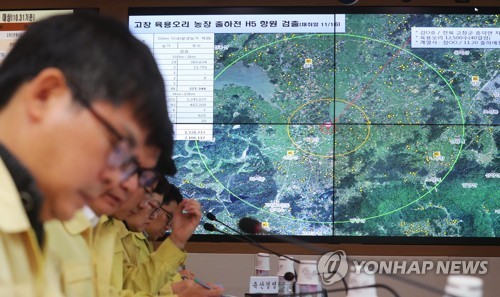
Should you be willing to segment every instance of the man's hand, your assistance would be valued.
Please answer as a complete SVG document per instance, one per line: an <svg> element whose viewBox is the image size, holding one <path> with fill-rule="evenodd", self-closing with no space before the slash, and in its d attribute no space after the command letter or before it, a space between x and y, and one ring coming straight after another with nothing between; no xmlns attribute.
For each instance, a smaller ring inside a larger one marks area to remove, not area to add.
<svg viewBox="0 0 500 297"><path fill-rule="evenodd" d="M214 297L221 296L224 291L224 289L220 287L210 283L207 284L212 288L208 289L196 284L177 294L178 296L179 297Z"/></svg>
<svg viewBox="0 0 500 297"><path fill-rule="evenodd" d="M192 272L186 269L182 269L184 270L179 271L179 273L182 277L184 279L194 280L195 276Z"/></svg>
<svg viewBox="0 0 500 297"><path fill-rule="evenodd" d="M201 207L200 203L195 200L189 199L184 199L177 207L173 217L172 226L172 232L169 237L174 244L180 249L184 249L185 245L199 224L201 219Z"/></svg>
<svg viewBox="0 0 500 297"><path fill-rule="evenodd" d="M195 282L192 280L181 280L183 281L176 282L171 284L172 290L174 294L178 294L182 292L195 285Z"/></svg>

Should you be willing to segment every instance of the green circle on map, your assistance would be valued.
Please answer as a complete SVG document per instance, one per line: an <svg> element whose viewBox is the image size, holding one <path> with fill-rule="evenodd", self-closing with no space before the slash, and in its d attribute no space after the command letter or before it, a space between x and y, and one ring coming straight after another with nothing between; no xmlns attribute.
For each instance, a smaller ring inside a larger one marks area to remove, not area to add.
<svg viewBox="0 0 500 297"><path fill-rule="evenodd" d="M296 108L289 118L287 132L293 145L306 154L320 158L330 158L334 156L333 145L329 147L322 144L333 144L335 134L323 133L318 129L319 123L324 123L325 115L330 108L330 104L337 104L344 103L347 108L355 112L350 114L349 120L335 124L334 133L340 133L342 139L347 141L343 143L335 143L335 149L340 151L334 155L340 157L350 155L369 143L368 141L373 132L374 127L370 121L376 120L379 115L367 112L360 104L353 104L356 99L353 95L353 101L347 101L339 99L320 99L312 100ZM308 34L296 36L288 37L259 46L247 52L231 62L227 67L217 74L216 79L227 69L239 61L278 43L295 41L294 40L327 36L336 36L343 39L360 41L364 44L369 42L371 47L375 45L382 46L384 52L390 53L394 58L406 55L406 62L418 63L431 72L444 82L442 87L448 89L453 97L446 100L454 100L458 106L461 123L453 126L452 132L462 132L460 136L463 140L465 133L465 121L463 111L458 97L450 84L435 67L420 57L405 48L380 40L365 36L346 34ZM442 165L444 173L438 182L424 192L411 197L402 205L368 217L354 219L359 220L370 220L394 213L412 205L425 197L439 186L453 169L462 152L463 144L460 144L457 149L449 154L450 161ZM196 144L201 160L216 182L232 195L244 203L260 211L265 212L270 215L291 220L316 224L332 224L332 222L317 221L292 217L273 213L249 203L227 188L214 174L205 161L199 146ZM301 116L318 116L319 121L310 120L302 121ZM395 128L405 125L395 121L384 125ZM367 75L372 72L375 76L380 69L363 69ZM333 223L351 223L350 219L343 221L336 221ZM300 126L293 123L309 123ZM352 84L351 80L347 81L346 85ZM343 97L351 97L341 92ZM369 85L370 81L360 81L365 83ZM314 123L316 127L312 128L310 123ZM381 142L385 145L391 144ZM391 63L386 63L385 67ZM354 120L359 117L359 121ZM318 147L313 146L318 143ZM327 124L325 128L329 128Z"/></svg>
<svg viewBox="0 0 500 297"><path fill-rule="evenodd" d="M325 158L331 158L351 154L363 146L368 140L370 136L370 123L367 114L359 107L344 99L322 99L312 100L298 107L291 115L288 120L287 131L290 140L296 148L308 155ZM352 112L353 109L357 116L351 117L355 119L357 123L367 123L362 125L352 125L344 126L340 129L334 124L340 116L346 112ZM339 132L350 136L345 139L352 140L342 143L338 143L334 140ZM319 123L317 124L302 124L304 123Z"/></svg>

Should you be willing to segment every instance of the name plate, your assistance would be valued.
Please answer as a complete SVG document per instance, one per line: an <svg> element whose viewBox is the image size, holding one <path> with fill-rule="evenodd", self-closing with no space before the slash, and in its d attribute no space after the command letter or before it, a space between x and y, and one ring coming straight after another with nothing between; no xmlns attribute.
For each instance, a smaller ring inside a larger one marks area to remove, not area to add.
<svg viewBox="0 0 500 297"><path fill-rule="evenodd" d="M279 277L277 276L251 276L250 278L249 291L251 294L256 293L278 293L278 289Z"/></svg>

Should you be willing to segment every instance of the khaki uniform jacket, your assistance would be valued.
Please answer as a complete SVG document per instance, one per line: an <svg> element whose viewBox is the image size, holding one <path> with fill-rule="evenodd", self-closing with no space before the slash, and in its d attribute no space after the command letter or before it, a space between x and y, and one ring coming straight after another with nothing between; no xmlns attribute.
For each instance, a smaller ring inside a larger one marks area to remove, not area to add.
<svg viewBox="0 0 500 297"><path fill-rule="evenodd" d="M22 202L20 194L13 179L3 160L0 157L0 296L19 297L33 296L54 297L61 296L57 283L57 274L53 270L45 271L47 255L43 253L41 249ZM27 192L24 192L25 195L31 195Z"/></svg>
<svg viewBox="0 0 500 297"><path fill-rule="evenodd" d="M155 252L150 255L146 261L136 266L127 263L124 249L121 243L121 236L127 232L125 225L120 221L106 217L102 217L96 229L93 249L95 253L94 262L96 266L95 270L96 274L99 297L103 297L111 288L122 288L127 290L125 291L142 292L157 296L159 291L173 276L176 272L176 268L185 261L186 253L175 246L170 240L166 240Z"/></svg>
<svg viewBox="0 0 500 297"><path fill-rule="evenodd" d="M89 247L92 241L92 228L91 224L83 212L79 210L71 220L63 222L57 220L49 221L44 224L46 234L48 242L46 247L47 251L51 256L48 266L54 265L48 268L58 271L60 277L59 282L61 289L66 297L92 297L96 296L96 292L94 276L92 264L92 255Z"/></svg>
<svg viewBox="0 0 500 297"><path fill-rule="evenodd" d="M122 235L121 240L125 254L126 254L125 259L127 263L136 266L148 260L150 255L153 253L153 247L150 241L146 238L142 232L134 232L128 231ZM166 295L173 294L171 283L182 281L182 277L177 271L177 267L175 267L175 271L171 271L167 272L174 275L167 283L165 283L159 291L161 295ZM171 263L172 269L176 263Z"/></svg>
<svg viewBox="0 0 500 297"><path fill-rule="evenodd" d="M45 223L46 234L48 239L47 249L52 256L48 270L58 271L60 285L66 297L86 297L90 296L109 297L150 297L159 295L144 292L137 292L122 289L122 284L119 276L112 277L114 258L122 254L114 253L115 247L120 247L116 243L117 236L113 234L112 230L104 229L100 226L93 228L87 217L81 211L76 214L74 218L66 222L52 221ZM103 217L99 223L106 222L109 218ZM97 241L96 234L100 234ZM160 295L166 297L171 295Z"/></svg>
<svg viewBox="0 0 500 297"><path fill-rule="evenodd" d="M153 251L152 246L142 232L132 232L127 230L125 233L120 235L122 245L124 250L125 256L125 260L129 263L135 266L147 260L149 256Z"/></svg>
<svg viewBox="0 0 500 297"><path fill-rule="evenodd" d="M20 196L8 170L0 158L0 296L24 297L27 296L41 296L42 292L37 287L43 276L43 260L42 253L23 207Z"/></svg>

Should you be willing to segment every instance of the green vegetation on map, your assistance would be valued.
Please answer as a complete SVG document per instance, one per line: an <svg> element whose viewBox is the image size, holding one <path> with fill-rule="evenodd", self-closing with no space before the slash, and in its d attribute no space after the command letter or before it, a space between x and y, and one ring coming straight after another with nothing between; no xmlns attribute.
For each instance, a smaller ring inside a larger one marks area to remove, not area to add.
<svg viewBox="0 0 500 297"><path fill-rule="evenodd" d="M214 142L177 142L176 159L182 191L201 200L205 211L215 213L220 220L234 224L242 217L251 216L265 222L274 233L295 235L485 237L500 237L500 114L500 49L411 48L411 27L428 27L499 28L498 16L428 15L346 15L346 32L332 34L215 34L215 45L224 45L215 54Z"/></svg>

